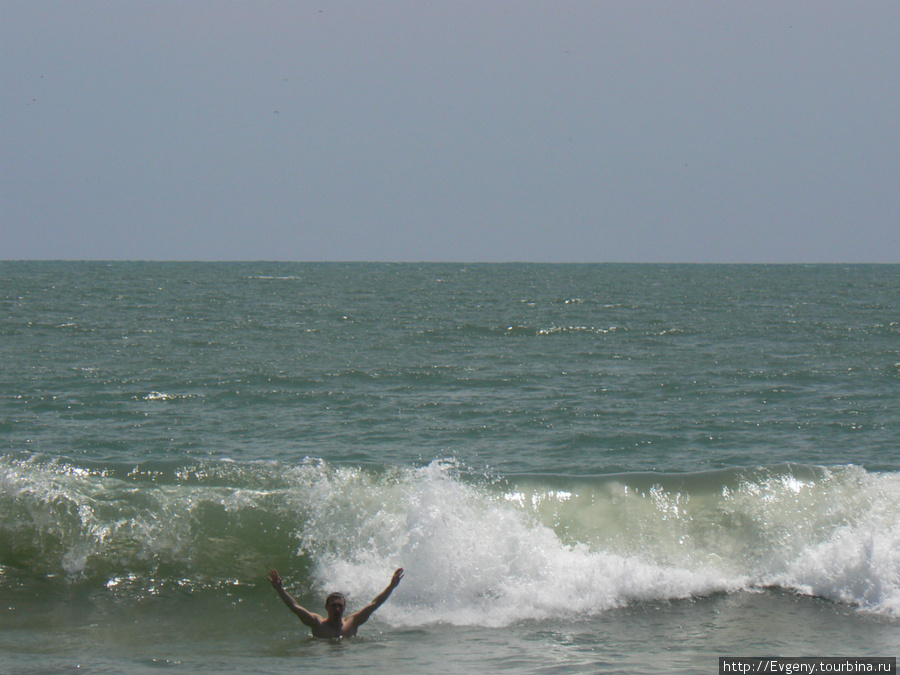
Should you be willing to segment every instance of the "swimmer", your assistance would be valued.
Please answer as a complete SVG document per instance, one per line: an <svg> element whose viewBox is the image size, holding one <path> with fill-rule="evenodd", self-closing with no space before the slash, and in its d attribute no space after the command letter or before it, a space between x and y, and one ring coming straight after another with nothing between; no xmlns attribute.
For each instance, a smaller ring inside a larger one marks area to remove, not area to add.
<svg viewBox="0 0 900 675"><path fill-rule="evenodd" d="M388 598L392 592L399 584L404 572L402 568L398 568L394 573L389 585L364 608L346 617L343 616L346 606L346 600L341 593L331 593L326 600L327 618L304 609L284 588L282 579L276 570L272 569L269 574L268 579L286 606L299 618L302 623L310 628L313 636L324 638L342 638L355 636L359 626L366 622L370 617Z"/></svg>

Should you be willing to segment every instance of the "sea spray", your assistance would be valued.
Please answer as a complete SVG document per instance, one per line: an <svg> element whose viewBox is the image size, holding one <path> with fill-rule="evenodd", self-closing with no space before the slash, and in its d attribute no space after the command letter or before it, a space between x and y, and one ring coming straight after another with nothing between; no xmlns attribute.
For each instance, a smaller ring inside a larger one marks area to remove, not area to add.
<svg viewBox="0 0 900 675"><path fill-rule="evenodd" d="M361 518L357 512L349 517L359 526L355 533L339 530L315 547L327 551L316 570L330 586L343 588L361 602L378 587L386 570L401 563L409 570L406 581L384 613L386 619L406 624L436 621L462 625L503 626L522 619L560 618L597 613L633 600L684 597L732 588L734 584L717 572L664 568L638 559L611 554L582 543L564 544L552 527L542 524L534 511L509 499L508 486L463 480L453 462L435 462L407 473L404 480L385 491L390 502Z"/></svg>

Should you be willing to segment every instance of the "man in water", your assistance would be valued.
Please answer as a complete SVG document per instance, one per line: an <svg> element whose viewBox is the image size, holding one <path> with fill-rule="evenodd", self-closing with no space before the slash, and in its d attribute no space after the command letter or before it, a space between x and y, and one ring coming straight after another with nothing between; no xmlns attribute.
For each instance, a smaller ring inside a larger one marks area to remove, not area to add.
<svg viewBox="0 0 900 675"><path fill-rule="evenodd" d="M268 579L287 607L298 616L302 623L309 627L314 637L331 638L342 638L355 636L359 626L366 622L370 617L388 598L403 577L403 568L398 568L394 573L389 585L370 603L360 610L344 618L343 614L346 608L346 601L342 593L331 593L326 600L327 618L309 611L302 607L283 587L283 580L273 568L270 572Z"/></svg>

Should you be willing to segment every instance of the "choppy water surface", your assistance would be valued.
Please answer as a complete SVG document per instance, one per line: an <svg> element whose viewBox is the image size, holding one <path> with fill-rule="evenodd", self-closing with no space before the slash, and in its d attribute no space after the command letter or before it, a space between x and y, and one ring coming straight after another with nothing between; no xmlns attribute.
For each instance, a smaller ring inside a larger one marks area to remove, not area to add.
<svg viewBox="0 0 900 675"><path fill-rule="evenodd" d="M187 672L286 672L299 666L462 672L477 666L508 672L644 672L651 661L672 672L713 672L719 655L890 655L900 641L900 403L900 266L410 265L0 263L0 611L0 672L155 671L162 665ZM381 590L399 564L408 571L401 586L354 643L334 645L308 639L265 582L265 570L277 566L299 600L318 611L325 591L339 587L357 607Z"/></svg>

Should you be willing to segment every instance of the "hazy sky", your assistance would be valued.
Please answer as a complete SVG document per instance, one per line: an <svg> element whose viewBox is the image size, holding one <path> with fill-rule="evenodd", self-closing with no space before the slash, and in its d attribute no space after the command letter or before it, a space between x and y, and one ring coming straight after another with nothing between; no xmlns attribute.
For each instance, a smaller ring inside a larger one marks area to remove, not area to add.
<svg viewBox="0 0 900 675"><path fill-rule="evenodd" d="M0 0L0 259L762 262L900 262L900 2L639 1L576 2L385 0L299 2L160 0Z"/></svg>

